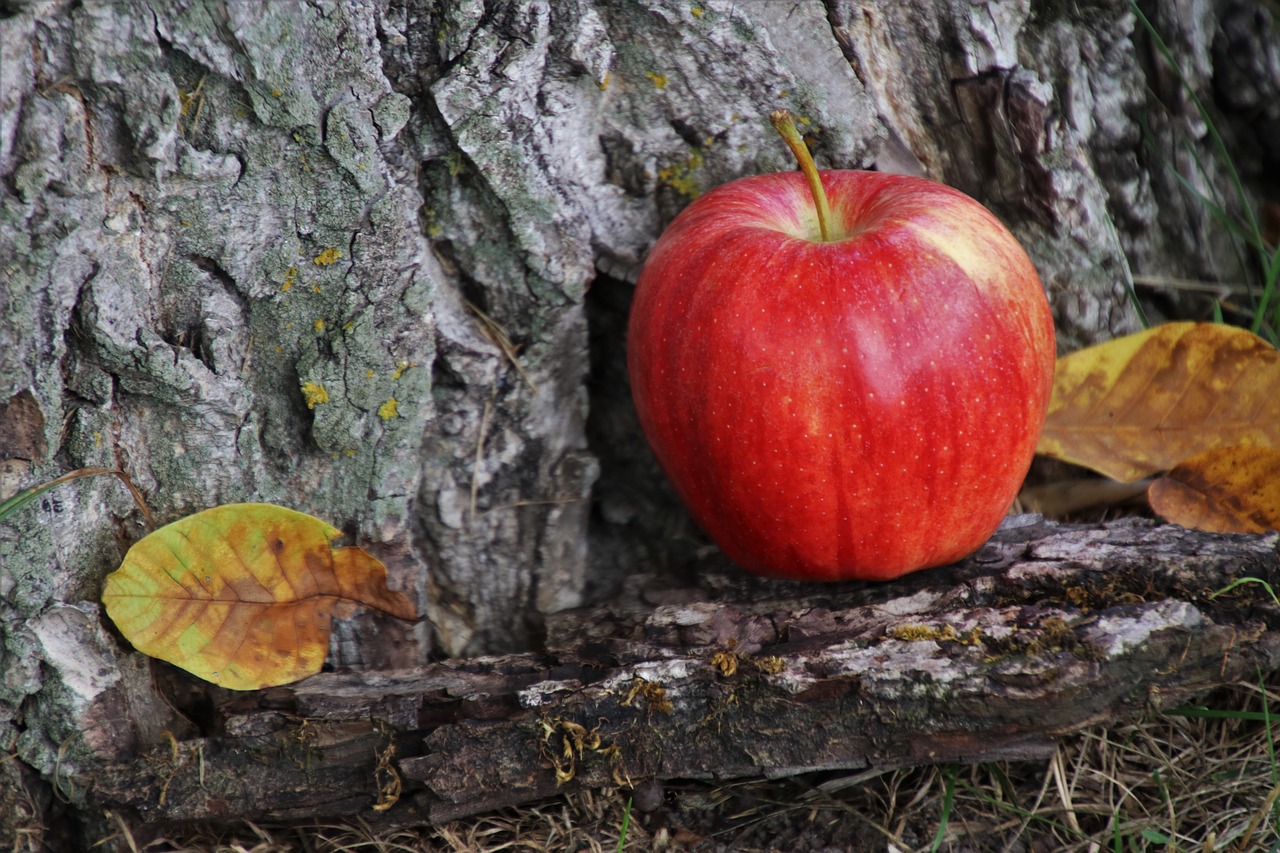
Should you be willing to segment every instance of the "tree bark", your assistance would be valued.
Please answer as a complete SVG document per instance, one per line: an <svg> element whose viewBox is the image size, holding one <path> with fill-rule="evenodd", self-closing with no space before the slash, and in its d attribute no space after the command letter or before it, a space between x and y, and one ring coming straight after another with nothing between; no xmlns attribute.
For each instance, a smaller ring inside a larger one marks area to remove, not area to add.
<svg viewBox="0 0 1280 853"><path fill-rule="evenodd" d="M339 671L399 671L430 659L539 649L561 613L615 596L637 571L677 578L707 546L667 488L637 429L626 389L622 334L634 271L663 226L697 193L741 175L792 167L765 120L779 106L805 117L822 166L914 171L959 186L989 205L1022 238L1049 288L1064 348L1136 328L1125 285L1134 274L1233 281L1250 272L1179 178L1207 189L1224 177L1197 109L1123 3L799 0L740 4L731 0L284 0L280 3L0 1L0 496L80 467L123 467L140 484L161 524L215 504L254 499L285 504L331 521L386 561L392 586L413 595L428 620L408 628L363 614L336 626L329 660ZM127 494L110 480L64 486L0 526L0 738L18 759L0 763L4 780L84 801L79 779L167 743L164 732L191 731L151 684L151 668L107 625L98 602L103 579L145 529ZM1215 111L1247 188L1280 171L1274 138L1280 53L1264 7L1238 0L1154 0L1146 9L1180 58L1189 84Z"/></svg>
<svg viewBox="0 0 1280 853"><path fill-rule="evenodd" d="M1012 518L983 550L956 566L916 574L894 584L798 584L753 578L715 561L681 586L655 574L638 576L614 602L553 617L545 652L445 662L411 670L319 675L295 686L248 696L211 692L187 707L191 716L217 720L218 733L161 746L136 760L109 766L94 780L88 800L153 825L190 820L306 818L355 813L376 823L436 822L541 798L582 785L635 788L676 779L724 780L825 771L881 770L930 762L1041 758L1051 755L1055 738L1090 725L1125 721L1280 665L1280 606L1259 582L1217 594L1242 576L1280 583L1277 536L1215 536L1137 521L1071 528L1024 516Z"/></svg>

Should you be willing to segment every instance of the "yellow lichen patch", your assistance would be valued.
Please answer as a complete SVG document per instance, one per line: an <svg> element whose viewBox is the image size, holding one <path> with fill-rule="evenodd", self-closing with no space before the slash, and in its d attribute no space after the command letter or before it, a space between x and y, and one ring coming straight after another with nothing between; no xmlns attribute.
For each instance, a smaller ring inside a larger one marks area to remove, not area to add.
<svg viewBox="0 0 1280 853"><path fill-rule="evenodd" d="M931 626L919 624L908 624L891 627L887 633L892 638L905 641L915 641L949 639L954 639L958 637L954 629L947 625L944 631Z"/></svg>
<svg viewBox="0 0 1280 853"><path fill-rule="evenodd" d="M317 332L323 332L326 327L326 323L324 319L319 318L314 321L313 325L313 329Z"/></svg>
<svg viewBox="0 0 1280 853"><path fill-rule="evenodd" d="M296 282L298 271L297 266L291 266L286 272L281 288L281 292L287 292L293 287Z"/></svg>
<svg viewBox="0 0 1280 853"><path fill-rule="evenodd" d="M414 362L407 360L402 360L397 363L396 368L391 377L393 381L398 381L409 368L415 366Z"/></svg>
<svg viewBox="0 0 1280 853"><path fill-rule="evenodd" d="M282 95L282 91L277 88L273 88L271 92L272 97L276 98L280 98Z"/></svg>
<svg viewBox="0 0 1280 853"><path fill-rule="evenodd" d="M387 421L393 418L399 417L398 408L399 402L394 398L390 398L379 407L377 414L383 421Z"/></svg>
<svg viewBox="0 0 1280 853"><path fill-rule="evenodd" d="M696 198L702 193L694 174L704 163L702 152L695 148L685 161L659 170L658 175L659 180L681 194L691 199Z"/></svg>
<svg viewBox="0 0 1280 853"><path fill-rule="evenodd" d="M603 78L598 83L599 88L602 90L606 90L611 82L611 72L606 72Z"/></svg>
<svg viewBox="0 0 1280 853"><path fill-rule="evenodd" d="M305 401L309 409L313 409L317 405L329 402L329 394L323 385L311 382L306 382L300 387Z"/></svg>
<svg viewBox="0 0 1280 853"><path fill-rule="evenodd" d="M977 645L981 643L982 633L980 627L976 626L961 636L952 625L945 625L940 628L921 624L908 624L894 627L887 632L890 637L905 641L923 641L930 640L938 642L957 642L963 645Z"/></svg>
<svg viewBox="0 0 1280 853"><path fill-rule="evenodd" d="M668 78L662 74L654 72L647 72L645 76L649 78L658 90L665 89L668 83Z"/></svg>
<svg viewBox="0 0 1280 853"><path fill-rule="evenodd" d="M330 247L325 249L314 258L314 263L319 266L330 266L342 257L340 251L335 248Z"/></svg>
<svg viewBox="0 0 1280 853"><path fill-rule="evenodd" d="M699 5L695 4L690 7L690 12L693 17L697 18L701 18L705 13L705 9Z"/></svg>

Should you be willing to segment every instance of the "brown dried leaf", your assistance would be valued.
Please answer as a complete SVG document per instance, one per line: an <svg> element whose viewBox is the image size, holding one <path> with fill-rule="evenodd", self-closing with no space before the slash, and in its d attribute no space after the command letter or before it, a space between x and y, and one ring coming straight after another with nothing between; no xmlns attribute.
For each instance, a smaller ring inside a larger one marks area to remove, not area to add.
<svg viewBox="0 0 1280 853"><path fill-rule="evenodd" d="M1280 351L1245 330L1217 324L1173 323L1082 350L1058 360L1049 412L1037 452L1092 469L1117 480L1130 481L1169 469L1193 455L1217 447L1242 446L1280 447Z"/></svg>
<svg viewBox="0 0 1280 853"><path fill-rule="evenodd" d="M1230 447L1211 450L1187 460L1153 483L1148 493L1152 508L1170 523L1210 532L1260 533L1280 528L1280 450L1255 447Z"/></svg>
<svg viewBox="0 0 1280 853"><path fill-rule="evenodd" d="M102 598L108 614L123 634L140 652L169 661L204 679L229 689L247 690L293 682L319 671L328 652L331 617L362 603L404 620L416 619L415 607L405 595L388 589L384 565L359 548L331 546L340 531L312 516L270 504L230 504L199 512L156 530L133 545L118 570L108 576Z"/></svg>

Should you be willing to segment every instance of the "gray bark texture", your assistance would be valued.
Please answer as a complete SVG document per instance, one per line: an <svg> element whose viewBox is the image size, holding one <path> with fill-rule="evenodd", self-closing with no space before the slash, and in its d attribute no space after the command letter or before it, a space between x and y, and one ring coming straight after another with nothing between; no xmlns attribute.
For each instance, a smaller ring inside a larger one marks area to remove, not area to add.
<svg viewBox="0 0 1280 853"><path fill-rule="evenodd" d="M1049 289L1064 350L1137 328L1126 285L1134 276L1237 281L1250 272L1183 181L1212 192L1225 181L1199 113L1124 2L764 0L151 0L0 0L0 497L80 467L125 468L142 487L160 524L217 504L248 500L282 503L330 521L387 563L391 586L412 596L427 619L405 627L362 614L336 625L329 660L337 672L401 671L431 660L540 649L563 612L616 596L636 572L677 578L707 546L677 504L638 434L626 387L622 338L632 279L660 229L697 193L742 175L792 168L765 116L782 106L805 118L820 166L916 172L957 186L986 203L1024 242ZM65 485L0 523L0 741L14 758L0 763L0 803L10 816L26 808L18 791L51 791L82 805L95 773L166 743L166 732L192 731L153 681L153 668L113 631L98 602L104 577L146 530L127 493L110 477ZM1241 0L1155 0L1144 6L1178 57L1189 84L1213 110L1248 188L1280 173L1280 47L1266 7Z"/></svg>

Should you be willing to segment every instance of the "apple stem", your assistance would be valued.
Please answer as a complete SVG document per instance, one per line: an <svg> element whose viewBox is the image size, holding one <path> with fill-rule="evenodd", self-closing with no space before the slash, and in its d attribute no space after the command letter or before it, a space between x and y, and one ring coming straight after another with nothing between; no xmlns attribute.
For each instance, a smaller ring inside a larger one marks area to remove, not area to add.
<svg viewBox="0 0 1280 853"><path fill-rule="evenodd" d="M821 239L824 243L830 241L830 226L831 214L827 197L817 168L811 155L788 110L782 109L773 112L770 117L773 126L793 153L806 179L815 202Z"/></svg>

